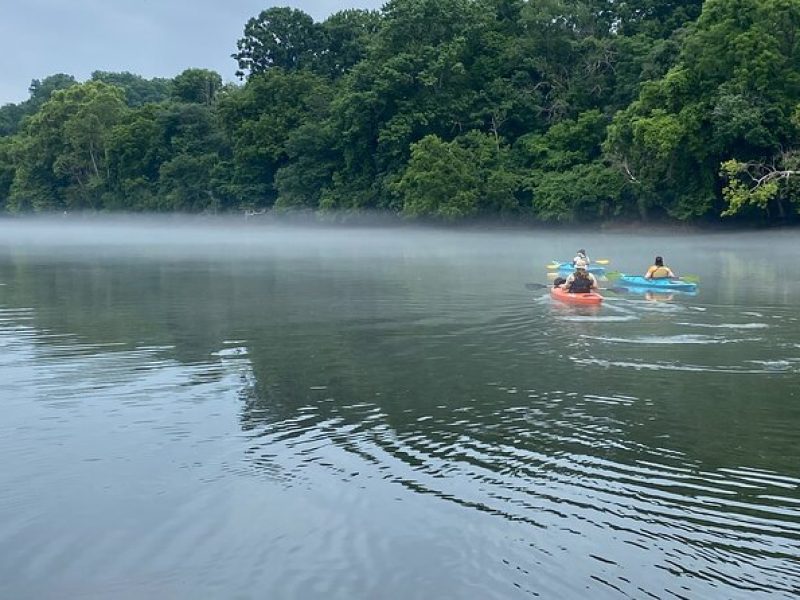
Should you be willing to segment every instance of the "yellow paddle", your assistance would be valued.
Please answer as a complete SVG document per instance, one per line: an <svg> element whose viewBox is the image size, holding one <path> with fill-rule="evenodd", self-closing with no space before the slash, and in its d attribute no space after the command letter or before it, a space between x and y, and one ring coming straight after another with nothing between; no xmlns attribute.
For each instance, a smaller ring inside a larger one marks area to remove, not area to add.
<svg viewBox="0 0 800 600"><path fill-rule="evenodd" d="M592 261L592 263L602 265L608 265L611 261L608 259L599 259ZM553 260L553 263L547 265L546 268L551 269L557 269L562 263L557 262Z"/></svg>

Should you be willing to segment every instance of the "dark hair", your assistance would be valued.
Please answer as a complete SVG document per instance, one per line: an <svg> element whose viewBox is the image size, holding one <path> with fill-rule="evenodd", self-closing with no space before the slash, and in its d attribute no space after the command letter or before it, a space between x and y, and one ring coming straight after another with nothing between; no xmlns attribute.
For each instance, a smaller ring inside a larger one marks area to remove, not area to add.
<svg viewBox="0 0 800 600"><path fill-rule="evenodd" d="M553 287L557 287L565 283L566 283L566 279L562 277L556 277L553 283Z"/></svg>
<svg viewBox="0 0 800 600"><path fill-rule="evenodd" d="M575 279L587 279L589 278L587 270L583 270L579 269L574 272Z"/></svg>
<svg viewBox="0 0 800 600"><path fill-rule="evenodd" d="M660 256L656 256L655 259L655 265L659 267L662 267L663 265L663 258Z"/></svg>
<svg viewBox="0 0 800 600"><path fill-rule="evenodd" d="M582 248L578 250L578 254L582 254L585 255L586 253L585 249Z"/></svg>

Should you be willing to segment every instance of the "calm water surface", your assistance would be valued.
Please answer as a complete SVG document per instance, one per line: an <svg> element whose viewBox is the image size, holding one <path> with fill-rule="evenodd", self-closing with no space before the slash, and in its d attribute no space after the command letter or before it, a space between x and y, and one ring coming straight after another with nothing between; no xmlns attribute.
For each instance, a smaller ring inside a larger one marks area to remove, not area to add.
<svg viewBox="0 0 800 600"><path fill-rule="evenodd" d="M800 247L796 233L691 235L492 233L285 229L241 226L35 226L5 223L0 247L0 598L342 598L793 598L800 592ZM564 307L524 283L547 282L545 265L553 258L569 259L580 245L621 271L642 273L657 252L677 271L701 276L700 293L669 298L609 292L601 309Z"/></svg>

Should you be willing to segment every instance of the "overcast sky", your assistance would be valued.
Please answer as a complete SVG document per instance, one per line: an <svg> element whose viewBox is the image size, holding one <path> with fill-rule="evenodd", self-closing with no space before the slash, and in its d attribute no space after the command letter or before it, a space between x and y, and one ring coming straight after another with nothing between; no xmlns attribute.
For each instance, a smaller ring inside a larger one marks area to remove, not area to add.
<svg viewBox="0 0 800 600"><path fill-rule="evenodd" d="M57 73L68 73L83 82L96 70L119 72L127 71L146 77L173 77L187 68L208 68L219 72L226 81L233 80L237 62L229 56L236 50L236 41L241 37L246 21L270 6L291 6L303 10L319 22L334 12L348 8L378 8L384 4L384 0L296 0L277 2L253 0L0 0L0 105L27 99L30 82Z"/></svg>

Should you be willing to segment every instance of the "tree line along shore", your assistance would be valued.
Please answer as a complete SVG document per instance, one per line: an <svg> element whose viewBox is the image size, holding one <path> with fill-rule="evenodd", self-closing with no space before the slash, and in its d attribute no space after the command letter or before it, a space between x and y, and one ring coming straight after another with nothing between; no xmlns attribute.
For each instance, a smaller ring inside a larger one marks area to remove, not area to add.
<svg viewBox="0 0 800 600"><path fill-rule="evenodd" d="M239 80L225 84L218 72L191 68L170 79L97 71L84 83L65 73L32 81L28 100L0 107L0 212L11 213L80 211L161 212L381 212L423 220L466 221L481 217L542 222L784 223L797 221L800 124L800 0L687 0L682 2L594 0L391 0L380 11L343 10L318 23L297 8L271 8L248 20L232 52Z"/></svg>

